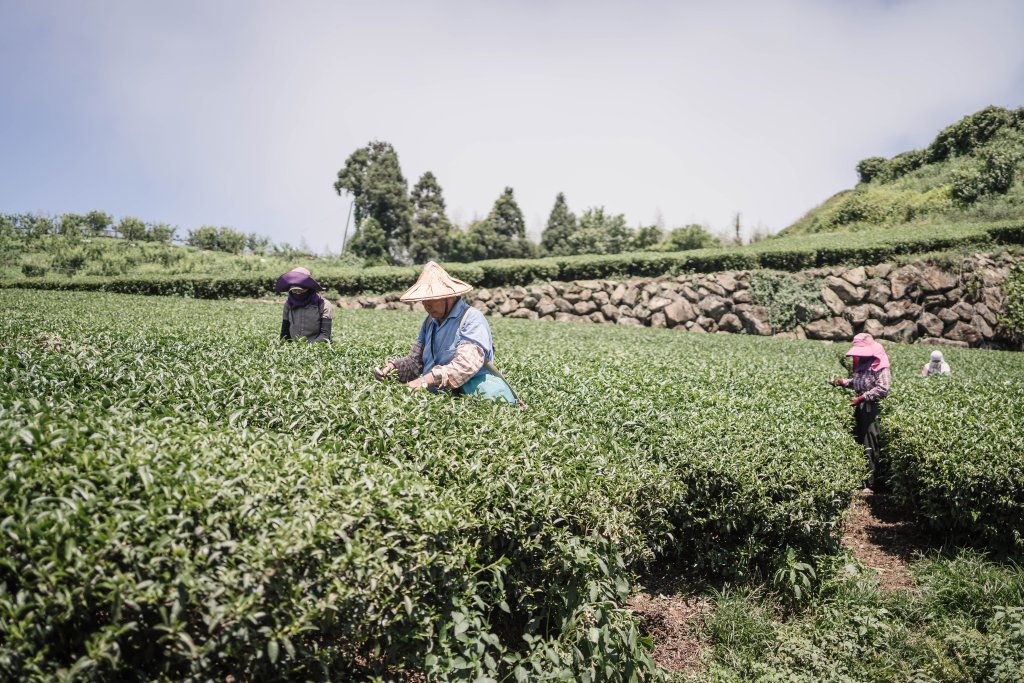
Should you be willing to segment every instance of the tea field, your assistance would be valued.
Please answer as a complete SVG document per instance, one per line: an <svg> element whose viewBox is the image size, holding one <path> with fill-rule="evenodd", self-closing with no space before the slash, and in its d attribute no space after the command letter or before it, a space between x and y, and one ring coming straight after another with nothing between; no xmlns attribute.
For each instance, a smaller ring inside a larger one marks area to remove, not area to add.
<svg viewBox="0 0 1024 683"><path fill-rule="evenodd" d="M530 405L527 410L378 384L369 372L385 358L406 353L421 316L387 311L337 311L332 346L279 343L280 308L260 304L92 293L3 290L0 339L3 373L0 388L0 678L15 680L537 680L631 680L659 678L636 619L624 606L637 571L664 562L704 581L758 582L789 561L833 554L844 512L865 471L860 451L848 433L850 406L826 378L841 371L843 345L599 326L493 319L498 364ZM1008 353L949 350L954 376L926 381L917 376L928 349L890 346L896 384L881 427L892 455L893 490L929 527L1016 552L1024 546L1024 357Z"/></svg>

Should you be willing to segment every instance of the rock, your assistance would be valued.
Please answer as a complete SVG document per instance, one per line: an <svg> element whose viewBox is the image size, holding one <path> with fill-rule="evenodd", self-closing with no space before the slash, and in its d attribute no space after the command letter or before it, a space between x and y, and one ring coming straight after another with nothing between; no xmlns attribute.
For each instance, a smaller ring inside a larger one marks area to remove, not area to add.
<svg viewBox="0 0 1024 683"><path fill-rule="evenodd" d="M974 306L962 301L952 307L951 311L956 314L961 321L968 322L972 320L975 314Z"/></svg>
<svg viewBox="0 0 1024 683"><path fill-rule="evenodd" d="M717 283L710 280L705 280L702 287L698 288L698 292L706 295L711 294L721 297L725 297L727 293L725 289ZM707 291L705 292L701 292L701 288Z"/></svg>
<svg viewBox="0 0 1024 683"><path fill-rule="evenodd" d="M520 302L521 307L523 307L531 309L535 309L538 302L538 298L531 294L527 294Z"/></svg>
<svg viewBox="0 0 1024 683"><path fill-rule="evenodd" d="M832 289L823 284L821 291L821 297L826 306L833 316L841 316L845 310L845 305L842 300Z"/></svg>
<svg viewBox="0 0 1024 683"><path fill-rule="evenodd" d="M687 329L687 331L702 334L706 334L707 330L700 325L694 322L689 324L690 325Z"/></svg>
<svg viewBox="0 0 1024 683"><path fill-rule="evenodd" d="M638 320L634 318L628 317L623 316L618 319L617 323L618 325L637 326L642 326L643 324Z"/></svg>
<svg viewBox="0 0 1024 683"><path fill-rule="evenodd" d="M807 339L805 328L801 325L798 325L794 328L793 333L796 339L802 340Z"/></svg>
<svg viewBox="0 0 1024 683"><path fill-rule="evenodd" d="M862 289L853 285L844 279L833 276L828 276L825 281L825 286L832 290L841 299L844 304L849 305L860 303L862 301L864 293Z"/></svg>
<svg viewBox="0 0 1024 683"><path fill-rule="evenodd" d="M656 312L652 314L651 319L650 326L653 328L667 328L666 318L665 314L661 312Z"/></svg>
<svg viewBox="0 0 1024 683"><path fill-rule="evenodd" d="M902 320L895 325L887 327L882 332L881 338L902 343L911 343L917 336L917 324L909 320Z"/></svg>
<svg viewBox="0 0 1024 683"><path fill-rule="evenodd" d="M518 318L536 320L539 318L537 311L522 307L511 313L508 317L513 318Z"/></svg>
<svg viewBox="0 0 1024 683"><path fill-rule="evenodd" d="M736 333L740 332L743 328L743 325L739 317L733 313L725 313L718 322L718 330L727 332Z"/></svg>
<svg viewBox="0 0 1024 683"><path fill-rule="evenodd" d="M947 305L946 297L942 294L934 294L926 296L921 302L921 305L927 310L932 312Z"/></svg>
<svg viewBox="0 0 1024 683"><path fill-rule="evenodd" d="M518 285L511 288L508 295L511 298L515 300L520 301L527 296L528 292L524 287Z"/></svg>
<svg viewBox="0 0 1024 683"><path fill-rule="evenodd" d="M907 311L907 302L900 300L893 300L884 305L884 319L887 323L894 324L908 316Z"/></svg>
<svg viewBox="0 0 1024 683"><path fill-rule="evenodd" d="M485 288L486 289L480 289L476 294L475 299L479 301L486 302L490 300L492 296L491 291Z"/></svg>
<svg viewBox="0 0 1024 683"><path fill-rule="evenodd" d="M566 313L572 313L574 309L572 304L567 299L560 297L553 299L553 303L557 308L559 312Z"/></svg>
<svg viewBox="0 0 1024 683"><path fill-rule="evenodd" d="M744 305L738 308L737 312L742 323L744 329L748 334L762 336L770 336L772 332L768 311L765 307L748 305ZM721 330L722 325L720 320L719 327Z"/></svg>
<svg viewBox="0 0 1024 683"><path fill-rule="evenodd" d="M634 286L630 286L623 295L622 303L631 307L635 306L640 295L640 289Z"/></svg>
<svg viewBox="0 0 1024 683"><path fill-rule="evenodd" d="M975 328L984 340L990 341L996 337L995 333L992 328L981 315L975 315L971 322L971 326Z"/></svg>
<svg viewBox="0 0 1024 683"><path fill-rule="evenodd" d="M915 343L932 346L940 346L960 348L967 348L970 346L965 342L952 340L939 337L928 337L918 339Z"/></svg>
<svg viewBox="0 0 1024 683"><path fill-rule="evenodd" d="M904 307L905 317L912 320L916 320L920 316L923 311L923 307L920 305L911 301L906 301Z"/></svg>
<svg viewBox="0 0 1024 683"><path fill-rule="evenodd" d="M986 323L994 328L999 324L998 316L984 303L976 303L974 307L977 315L979 315L984 319Z"/></svg>
<svg viewBox="0 0 1024 683"><path fill-rule="evenodd" d="M885 263L883 264L879 264L868 268L867 273L869 277L880 278L886 278L892 271L894 267L890 264Z"/></svg>
<svg viewBox="0 0 1024 683"><path fill-rule="evenodd" d="M958 303L964 299L967 291L962 287L958 287L945 293L947 301L952 305Z"/></svg>
<svg viewBox="0 0 1024 683"><path fill-rule="evenodd" d="M719 296L710 295L702 299L699 305L700 310L706 315L716 320L728 311L729 306L727 301Z"/></svg>
<svg viewBox="0 0 1024 683"><path fill-rule="evenodd" d="M920 272L914 265L907 265L892 273L890 277L891 294L893 299L900 299L904 297L908 291L914 292L917 288L917 284L920 277Z"/></svg>
<svg viewBox="0 0 1024 683"><path fill-rule="evenodd" d="M597 304L591 300L582 300L573 305L573 312L577 315L583 316L588 315L596 311L598 308Z"/></svg>
<svg viewBox="0 0 1024 683"><path fill-rule="evenodd" d="M549 296L543 296L537 303L535 310L542 316L551 315L560 309Z"/></svg>
<svg viewBox="0 0 1024 683"><path fill-rule="evenodd" d="M579 322L580 320L579 316L569 313L563 312L559 312L555 314L555 320L559 322Z"/></svg>
<svg viewBox="0 0 1024 683"><path fill-rule="evenodd" d="M848 270L840 276L847 282L855 287L859 287L864 284L864 283L867 278L866 269L862 266Z"/></svg>
<svg viewBox="0 0 1024 683"><path fill-rule="evenodd" d="M726 293L734 292L738 287L738 283L734 274L725 272L727 273L718 273L716 279L718 283Z"/></svg>
<svg viewBox="0 0 1024 683"><path fill-rule="evenodd" d="M592 323L606 324L609 323L600 311L596 311L587 316Z"/></svg>
<svg viewBox="0 0 1024 683"><path fill-rule="evenodd" d="M599 290L602 286L600 282L595 280L580 280L573 283L582 290Z"/></svg>
<svg viewBox="0 0 1024 683"><path fill-rule="evenodd" d="M497 310L498 314L504 316L508 316L510 313L518 308L517 302L513 300L509 299L500 305Z"/></svg>
<svg viewBox="0 0 1024 683"><path fill-rule="evenodd" d="M1004 292L1001 288L993 287L982 290L981 302L992 312L996 313L1004 310L1005 298Z"/></svg>
<svg viewBox="0 0 1024 683"><path fill-rule="evenodd" d="M862 332L869 334L873 337L877 338L881 337L885 329L882 323L876 319L870 319L865 322Z"/></svg>
<svg viewBox="0 0 1024 683"><path fill-rule="evenodd" d="M598 291L593 293L592 300L599 306L603 306L610 303L610 296L607 292L603 291Z"/></svg>
<svg viewBox="0 0 1024 683"><path fill-rule="evenodd" d="M884 306L891 298L891 291L889 283L883 280L876 279L869 282L865 297L865 301L880 306Z"/></svg>
<svg viewBox="0 0 1024 683"><path fill-rule="evenodd" d="M959 316L949 308L945 308L939 310L935 315L947 325L949 325L959 320Z"/></svg>
<svg viewBox="0 0 1024 683"><path fill-rule="evenodd" d="M610 304L606 304L601 307L601 312L606 319L610 321L614 322L618 320L621 314L618 308Z"/></svg>
<svg viewBox="0 0 1024 683"><path fill-rule="evenodd" d="M921 272L920 280L919 280L921 292L925 294L930 294L941 293L952 289L956 287L958 283L958 278L955 274L948 273L935 266L926 266Z"/></svg>
<svg viewBox="0 0 1024 683"><path fill-rule="evenodd" d="M972 326L962 321L957 321L951 328L945 332L944 336L948 339L955 341L964 342L970 346L974 346L980 342L982 338L978 331Z"/></svg>
<svg viewBox="0 0 1024 683"><path fill-rule="evenodd" d="M931 313L925 312L921 316L917 322L919 334L923 336L927 336L938 337L942 335L945 325L941 318Z"/></svg>
<svg viewBox="0 0 1024 683"><path fill-rule="evenodd" d="M581 296L582 290L577 290L568 289L563 292L562 298L563 298L571 304L577 303L581 300Z"/></svg>
<svg viewBox="0 0 1024 683"><path fill-rule="evenodd" d="M580 291L579 298L580 301L587 301L591 300L594 294L593 290L585 289Z"/></svg>
<svg viewBox="0 0 1024 683"><path fill-rule="evenodd" d="M666 317L668 326L674 327L697 318L699 313L686 299L679 299L666 306L663 311Z"/></svg>
<svg viewBox="0 0 1024 683"><path fill-rule="evenodd" d="M809 323L805 327L806 334L809 339L829 340L834 341L849 339L853 337L853 329L849 321L844 318L838 317L834 317L822 320L819 320Z"/></svg>
<svg viewBox="0 0 1024 683"><path fill-rule="evenodd" d="M654 296L647 304L648 309L653 313L659 312L660 311L672 303L672 300L668 298L660 296Z"/></svg>
<svg viewBox="0 0 1024 683"><path fill-rule="evenodd" d="M626 285L621 283L616 286L611 295L609 303L616 306L620 305L623 301L627 289Z"/></svg>
<svg viewBox="0 0 1024 683"><path fill-rule="evenodd" d="M698 294L695 290L688 286L683 286L679 291L682 296L692 303L699 303L702 297Z"/></svg>
<svg viewBox="0 0 1024 683"><path fill-rule="evenodd" d="M651 314L650 310L644 305L640 304L633 308L633 316L645 324L649 321Z"/></svg>
<svg viewBox="0 0 1024 683"><path fill-rule="evenodd" d="M860 305L848 307L845 312L845 317L856 327L862 325L872 316L871 306L867 304L862 304Z"/></svg>
<svg viewBox="0 0 1024 683"><path fill-rule="evenodd" d="M707 331L711 331L715 326L715 320L711 318L704 316L700 316L696 319L695 324Z"/></svg>
<svg viewBox="0 0 1024 683"><path fill-rule="evenodd" d="M732 297L734 304L752 304L754 300L751 291L748 289L742 289L735 292Z"/></svg>
<svg viewBox="0 0 1024 683"><path fill-rule="evenodd" d="M811 304L800 302L795 305L795 313L798 320L802 322L808 322L824 318L829 315L829 311L825 306L815 303Z"/></svg>

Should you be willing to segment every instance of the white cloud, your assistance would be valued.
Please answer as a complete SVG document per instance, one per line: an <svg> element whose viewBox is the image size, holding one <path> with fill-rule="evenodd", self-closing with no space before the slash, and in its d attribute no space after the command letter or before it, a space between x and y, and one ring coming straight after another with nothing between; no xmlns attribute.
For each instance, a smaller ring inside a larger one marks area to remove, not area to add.
<svg viewBox="0 0 1024 683"><path fill-rule="evenodd" d="M443 186L450 213L464 220L486 213L505 185L512 186L535 233L561 190L577 212L596 204L626 215L631 223L652 221L659 209L669 227L697 220L723 230L738 210L747 224L781 229L821 200L854 182L854 164L863 157L926 144L940 127L991 103L1013 106L1024 57L1024 6L1011 2L848 3L792 0L779 3L545 3L118 3L70 4L45 19L58 43L78 46L62 58L84 60L94 95L78 102L109 124L111 147L122 148L153 190L156 217L192 227L201 223L229 224L295 243L337 249L348 203L332 193L333 176L351 151L375 138L394 143L411 186L423 171L433 170Z"/></svg>

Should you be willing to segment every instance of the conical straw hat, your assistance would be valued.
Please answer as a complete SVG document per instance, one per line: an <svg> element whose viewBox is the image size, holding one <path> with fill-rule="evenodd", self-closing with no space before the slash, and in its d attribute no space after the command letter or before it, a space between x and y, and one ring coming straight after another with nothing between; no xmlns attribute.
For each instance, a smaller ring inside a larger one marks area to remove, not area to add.
<svg viewBox="0 0 1024 683"><path fill-rule="evenodd" d="M458 279L452 277L439 265L433 261L429 261L424 267L416 283L399 298L404 302L413 302L452 297L461 295L472 290L472 286Z"/></svg>

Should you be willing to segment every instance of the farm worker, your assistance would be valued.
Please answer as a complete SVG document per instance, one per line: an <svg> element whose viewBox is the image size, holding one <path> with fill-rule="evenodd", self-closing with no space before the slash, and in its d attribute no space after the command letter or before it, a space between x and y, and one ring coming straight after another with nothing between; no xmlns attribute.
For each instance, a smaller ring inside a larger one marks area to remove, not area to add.
<svg viewBox="0 0 1024 683"><path fill-rule="evenodd" d="M929 362L924 365L921 374L924 378L932 375L951 375L951 368L944 360L942 352L938 350L934 350L931 354Z"/></svg>
<svg viewBox="0 0 1024 683"><path fill-rule="evenodd" d="M381 369L374 369L375 376L381 380L396 370L398 378L414 391L425 389L434 392L440 389L487 399L518 403L515 394L493 364L494 349L490 327L482 313L465 302L461 296L473 289L470 285L449 275L440 265L432 261L426 264L416 283L399 298L404 302L421 302L427 313L416 340L406 357L389 360Z"/></svg>
<svg viewBox="0 0 1024 683"><path fill-rule="evenodd" d="M851 347L845 355L853 359L852 377L848 379L832 377L832 384L852 389L856 394L851 400L851 404L855 407L854 414L855 423L853 432L857 442L863 445L868 463L869 471L865 487L874 490L878 482L880 455L880 436L877 423L879 401L887 396L891 388L890 362L884 349L870 334L862 333L854 337Z"/></svg>
<svg viewBox="0 0 1024 683"><path fill-rule="evenodd" d="M334 306L317 293L324 288L313 279L309 270L300 266L278 277L275 290L280 293L288 291L288 297L284 305L280 338L288 341L303 338L310 342L330 342Z"/></svg>

